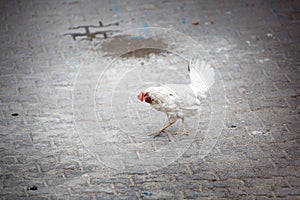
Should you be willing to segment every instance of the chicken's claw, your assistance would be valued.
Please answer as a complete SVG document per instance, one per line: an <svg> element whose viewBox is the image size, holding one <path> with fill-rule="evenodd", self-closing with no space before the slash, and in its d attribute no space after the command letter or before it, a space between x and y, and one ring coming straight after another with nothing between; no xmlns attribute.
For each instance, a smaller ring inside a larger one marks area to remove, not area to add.
<svg viewBox="0 0 300 200"><path fill-rule="evenodd" d="M181 130L183 131L179 131L174 134L178 135L177 134L181 136L186 135L188 136L189 135L189 131L185 130Z"/></svg>

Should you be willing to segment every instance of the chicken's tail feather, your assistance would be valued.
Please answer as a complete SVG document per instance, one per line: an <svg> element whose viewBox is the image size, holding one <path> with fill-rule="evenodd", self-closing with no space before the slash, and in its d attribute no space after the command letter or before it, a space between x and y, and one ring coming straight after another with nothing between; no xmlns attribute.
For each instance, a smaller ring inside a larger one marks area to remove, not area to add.
<svg viewBox="0 0 300 200"><path fill-rule="evenodd" d="M201 61L201 62L197 59L191 59L189 63L188 69L190 73L191 84L190 85L196 97L202 97L202 98L206 97L206 93L213 84L214 83L215 75L214 69L210 66L210 64L204 61Z"/></svg>

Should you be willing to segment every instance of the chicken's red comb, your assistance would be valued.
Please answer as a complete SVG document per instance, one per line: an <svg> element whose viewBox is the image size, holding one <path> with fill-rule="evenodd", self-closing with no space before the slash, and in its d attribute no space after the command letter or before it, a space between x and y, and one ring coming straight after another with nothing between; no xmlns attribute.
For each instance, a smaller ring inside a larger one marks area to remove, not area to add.
<svg viewBox="0 0 300 200"><path fill-rule="evenodd" d="M138 96L138 99L141 101L143 101L144 95L145 97L145 92L143 91L142 90Z"/></svg>

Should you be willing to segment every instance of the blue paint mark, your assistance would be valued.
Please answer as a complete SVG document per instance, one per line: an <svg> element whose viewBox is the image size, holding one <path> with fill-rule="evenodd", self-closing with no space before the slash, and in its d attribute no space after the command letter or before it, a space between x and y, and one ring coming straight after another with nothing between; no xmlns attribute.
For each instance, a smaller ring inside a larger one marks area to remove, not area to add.
<svg viewBox="0 0 300 200"><path fill-rule="evenodd" d="M187 24L187 22L185 18L182 18L182 24Z"/></svg>
<svg viewBox="0 0 300 200"><path fill-rule="evenodd" d="M152 31L151 30L147 28L149 27L149 26L147 22L144 22L143 27L144 27L143 31L148 34Z"/></svg>
<svg viewBox="0 0 300 200"><path fill-rule="evenodd" d="M148 28L149 26L147 22L146 21L143 25L144 28Z"/></svg>
<svg viewBox="0 0 300 200"><path fill-rule="evenodd" d="M115 8L114 6L114 11L118 13L119 11L120 13L120 8L116 6Z"/></svg>
<svg viewBox="0 0 300 200"><path fill-rule="evenodd" d="M274 13L278 20L279 19L282 17L279 13L279 11L275 5L274 4L274 0L269 0L269 2L268 0L269 4L271 7L272 12Z"/></svg>
<svg viewBox="0 0 300 200"><path fill-rule="evenodd" d="M181 11L184 11L185 7L183 6L181 6L179 7Z"/></svg>

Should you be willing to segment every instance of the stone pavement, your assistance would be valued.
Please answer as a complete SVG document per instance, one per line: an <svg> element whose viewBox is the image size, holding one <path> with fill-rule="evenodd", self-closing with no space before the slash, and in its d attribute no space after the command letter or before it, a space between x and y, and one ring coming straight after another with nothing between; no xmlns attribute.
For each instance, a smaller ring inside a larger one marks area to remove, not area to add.
<svg viewBox="0 0 300 200"><path fill-rule="evenodd" d="M300 5L299 1L195 1L128 1L109 0L67 1L0 1L1 17L0 44L0 100L1 106L0 121L0 199L200 199L300 199L299 125L300 71L299 65ZM190 135L182 136L174 134L178 128L177 124L160 137L154 139L146 135L158 129L165 121L164 115L137 101L136 96L139 91L147 86L168 83L188 83L187 64L191 57L197 57L211 64L216 72L216 81L206 101L202 103L200 115L187 119Z"/></svg>

